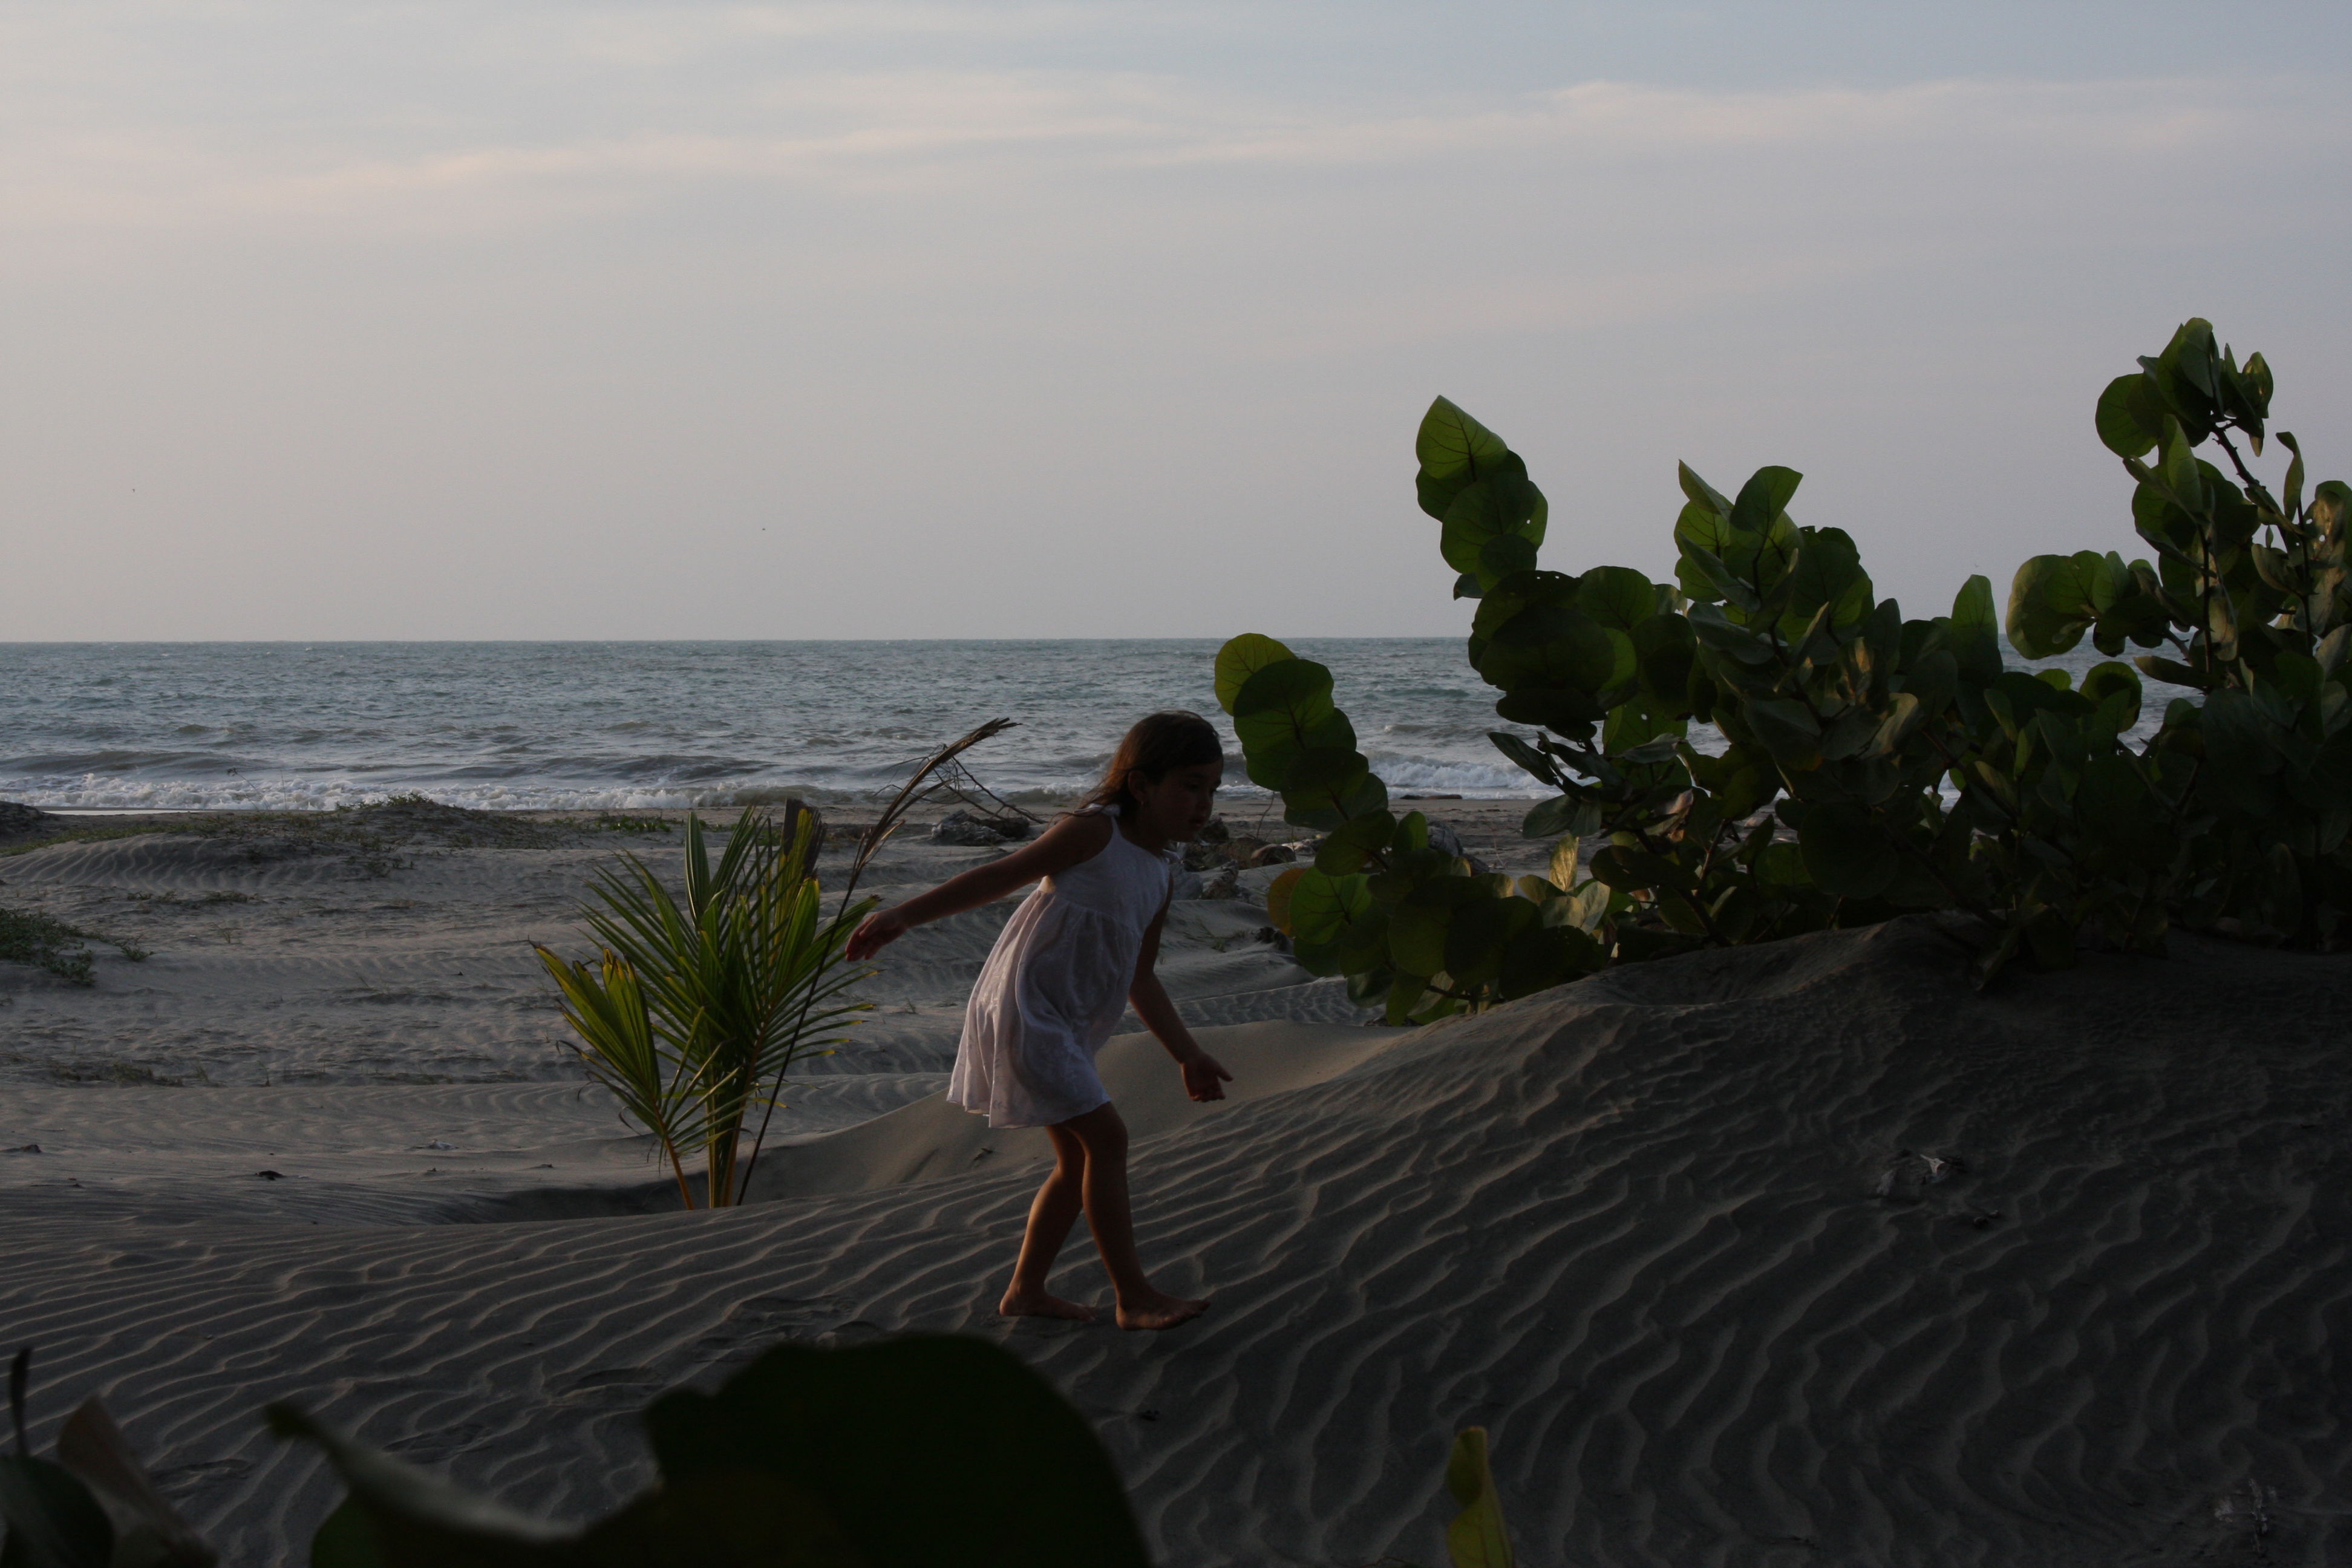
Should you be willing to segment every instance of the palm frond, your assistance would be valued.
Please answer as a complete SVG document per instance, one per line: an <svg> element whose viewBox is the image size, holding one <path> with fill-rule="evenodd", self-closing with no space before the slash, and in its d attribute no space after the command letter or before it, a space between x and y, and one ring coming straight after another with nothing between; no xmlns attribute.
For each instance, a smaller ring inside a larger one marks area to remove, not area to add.
<svg viewBox="0 0 2352 1568"><path fill-rule="evenodd" d="M800 813L788 838L754 810L742 815L714 864L702 822L690 814L686 826L682 901L641 859L627 854L591 881L596 902L583 909L583 921L607 952L607 969L624 975L635 1033L624 1041L612 1020L611 984L598 994L584 967L543 955L566 998L566 1016L583 1040L612 1037L614 1057L629 1069L593 1070L632 1110L640 1106L663 1119L649 1124L677 1163L679 1150L700 1147L709 1170L709 1200L715 1206L735 1202L737 1157L746 1115L774 1099L763 1086L781 1078L821 1034L827 1045L868 1005L839 999L866 972L844 970L841 956L853 923L845 915L824 921L813 866L816 843L814 813Z"/></svg>
<svg viewBox="0 0 2352 1568"><path fill-rule="evenodd" d="M845 907L866 867L902 823L908 813L938 786L938 775L972 747L1016 725L1014 721L1001 717L987 721L963 736L944 745L923 761L862 837L842 894Z"/></svg>
<svg viewBox="0 0 2352 1568"><path fill-rule="evenodd" d="M1010 718L999 717L987 721L925 758L877 817L860 837L835 920L825 926L820 950L832 955L827 963L836 963L855 926L877 902L872 899L852 905L855 890L867 866L916 805L940 788L953 789L959 780L972 778L959 759L974 746L1016 725ZM771 1093L744 1171L743 1183L747 1191L764 1142L784 1075L794 1057L805 1047L811 1028L810 1011L815 1002L836 993L830 990L803 998L793 1031L794 1042L772 1069L776 1087ZM869 976L873 971L862 971L841 980L843 987Z"/></svg>
<svg viewBox="0 0 2352 1568"><path fill-rule="evenodd" d="M675 1059L665 1050L636 973L627 963L608 949L598 969L565 960L547 948L534 944L534 950L558 987L562 1013L581 1040L572 1047L592 1077L615 1096L626 1115L653 1134L669 1160L687 1207L696 1206L677 1153L680 1149L701 1142L707 1134L700 1104L675 1069Z"/></svg>
<svg viewBox="0 0 2352 1568"><path fill-rule="evenodd" d="M704 824L690 813L685 826L681 898L638 857L626 853L594 875L582 918L604 955L598 970L540 949L589 1070L662 1143L689 1208L694 1199L683 1175L683 1152L699 1147L709 1168L709 1202L715 1207L734 1203L748 1184L785 1076L809 1052L835 1046L872 1005L847 994L873 972L843 962L848 937L877 900L855 900L855 888L866 867L918 803L970 777L955 759L1013 723L997 718L927 757L859 841L836 912L826 920L815 871L819 824L814 811L799 810L784 833L755 809L741 814L714 861ZM745 1120L755 1107L763 1114L739 1183L736 1173Z"/></svg>

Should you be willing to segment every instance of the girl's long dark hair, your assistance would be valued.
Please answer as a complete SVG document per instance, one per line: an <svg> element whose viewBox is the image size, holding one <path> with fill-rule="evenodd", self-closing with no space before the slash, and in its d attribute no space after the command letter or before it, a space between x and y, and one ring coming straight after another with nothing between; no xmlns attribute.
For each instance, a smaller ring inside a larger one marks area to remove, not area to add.
<svg viewBox="0 0 2352 1568"><path fill-rule="evenodd" d="M1156 712L1137 722L1123 738L1097 786L1081 802L1082 806L1118 805L1123 815L1133 811L1139 804L1130 788L1130 781L1155 782L1175 769L1223 760L1223 745L1216 730L1202 716L1186 710Z"/></svg>

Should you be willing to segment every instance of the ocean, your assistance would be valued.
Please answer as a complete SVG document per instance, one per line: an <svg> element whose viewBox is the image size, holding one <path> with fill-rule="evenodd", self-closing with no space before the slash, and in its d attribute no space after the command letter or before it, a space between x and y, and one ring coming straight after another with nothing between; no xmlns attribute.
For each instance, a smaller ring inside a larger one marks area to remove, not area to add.
<svg viewBox="0 0 2352 1568"><path fill-rule="evenodd" d="M488 809L732 806L796 793L823 803L864 796L901 780L912 761L990 718L1009 717L1021 726L967 754L974 773L1002 795L1035 802L1092 784L1127 725L1155 708L1193 708L1231 731L1213 698L1214 639L1169 640L0 644L0 797L49 808L319 809L415 792L448 804ZM1529 797L1547 793L1493 749L1493 694L1467 666L1460 638L1293 640L1296 651L1329 666L1363 750L1392 790ZM2088 668L2087 647L2060 663Z"/></svg>
<svg viewBox="0 0 2352 1568"><path fill-rule="evenodd" d="M1091 784L1128 725L1155 708L1193 708L1231 731L1213 697L1214 639L1193 640L63 644L0 644L0 797L48 807L320 809L413 792L467 807L617 809L739 805L795 793L830 803L865 795L899 781L913 760L994 716L1020 725L967 755L975 774L1008 798L1042 799ZM1369 757L1392 788L1510 795L1540 792L1489 744L1493 695L1466 666L1458 638L1297 640L1297 652L1328 664Z"/></svg>

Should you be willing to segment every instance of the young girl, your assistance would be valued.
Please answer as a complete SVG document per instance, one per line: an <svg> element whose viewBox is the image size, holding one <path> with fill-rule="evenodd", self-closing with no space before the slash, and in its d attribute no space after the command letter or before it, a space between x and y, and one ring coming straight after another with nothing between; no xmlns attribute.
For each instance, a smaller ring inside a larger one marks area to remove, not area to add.
<svg viewBox="0 0 2352 1568"><path fill-rule="evenodd" d="M1231 1075L1199 1047L1153 972L1176 866L1170 847L1192 837L1208 822L1224 760L1215 730L1193 712L1160 712L1138 722L1121 742L1101 784L1084 805L1025 847L866 919L848 942L848 957L862 961L914 926L978 907L1043 878L1042 885L1012 915L986 962L971 1000L948 1094L950 1102L987 1116L991 1128L1046 1126L1057 1161L1034 1201L1013 1279L1000 1304L1000 1313L1091 1321L1091 1309L1048 1293L1045 1279L1082 1206L1116 1292L1116 1320L1122 1329L1166 1329L1202 1314L1210 1302L1180 1299L1157 1289L1145 1276L1134 1245L1127 1178L1127 1130L1098 1077L1094 1058L1129 1003L1176 1061L1190 1099L1217 1100Z"/></svg>

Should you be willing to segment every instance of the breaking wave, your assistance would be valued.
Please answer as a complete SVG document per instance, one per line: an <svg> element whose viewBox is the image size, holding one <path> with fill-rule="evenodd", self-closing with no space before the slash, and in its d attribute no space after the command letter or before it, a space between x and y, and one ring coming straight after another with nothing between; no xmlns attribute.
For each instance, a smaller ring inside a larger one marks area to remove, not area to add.
<svg viewBox="0 0 2352 1568"><path fill-rule="evenodd" d="M0 647L0 797L58 809L332 809L409 793L480 809L638 809L745 805L793 795L837 803L893 786L915 759L986 718L1007 714L1021 726L970 756L989 787L1015 799L1053 800L1091 786L1128 723L1155 708L1191 707L1225 726L1210 685L1214 641L1113 642L22 645ZM1491 695L1465 667L1456 639L1366 639L1298 643L1299 652L1329 664L1368 755L1394 789L1412 792L1529 796L1541 790L1493 751ZM1234 772L1234 793L1255 793Z"/></svg>

